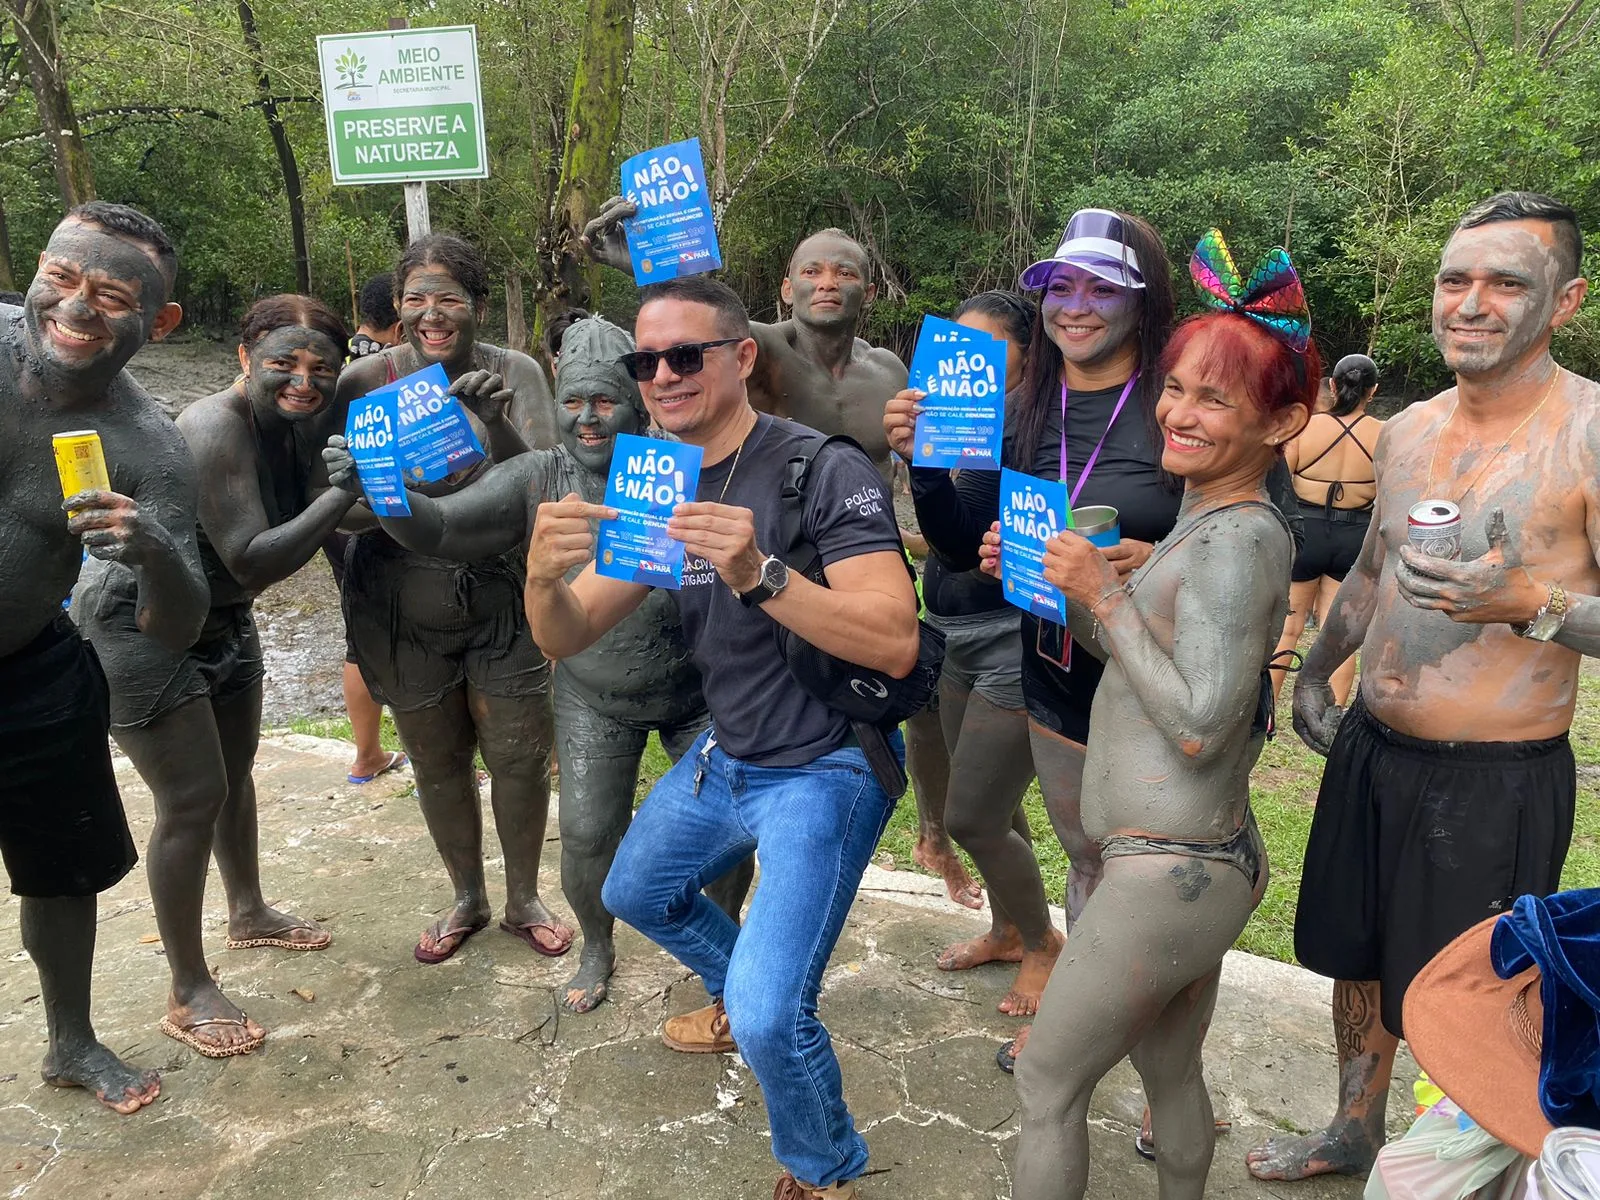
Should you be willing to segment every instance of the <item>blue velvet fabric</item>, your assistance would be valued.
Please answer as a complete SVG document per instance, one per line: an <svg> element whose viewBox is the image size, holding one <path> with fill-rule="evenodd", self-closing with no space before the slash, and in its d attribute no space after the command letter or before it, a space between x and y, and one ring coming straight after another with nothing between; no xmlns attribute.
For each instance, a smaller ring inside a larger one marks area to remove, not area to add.
<svg viewBox="0 0 1600 1200"><path fill-rule="evenodd" d="M1541 972L1541 997L1544 1008L1539 1093L1541 1108L1551 1125L1600 1128L1600 888L1561 892L1545 898L1524 894L1497 923L1491 936L1491 961L1498 975L1505 980L1536 964Z"/></svg>

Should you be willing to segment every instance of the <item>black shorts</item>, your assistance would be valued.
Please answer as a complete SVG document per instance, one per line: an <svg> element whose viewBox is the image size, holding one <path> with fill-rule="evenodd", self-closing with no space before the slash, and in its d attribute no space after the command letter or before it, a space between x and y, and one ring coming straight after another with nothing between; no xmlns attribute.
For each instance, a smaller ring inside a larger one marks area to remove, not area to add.
<svg viewBox="0 0 1600 1200"><path fill-rule="evenodd" d="M1322 505L1309 505L1302 502L1300 508L1305 537L1296 555L1292 570L1292 581L1301 583L1328 577L1342 582L1358 560L1372 514L1371 509L1351 510L1330 509Z"/></svg>
<svg viewBox="0 0 1600 1200"><path fill-rule="evenodd" d="M347 635L372 698L398 712L418 711L438 705L449 692L467 683L484 696L530 699L548 694L550 673L547 661L534 643L524 613L521 574L507 556L476 563L457 563L411 553L380 532L356 536L347 559L342 599Z"/></svg>
<svg viewBox="0 0 1600 1200"><path fill-rule="evenodd" d="M143 728L195 698L207 698L214 704L224 704L262 685L265 673L262 650L249 602L211 608L197 642L186 651L174 652L144 634L138 627L135 597L123 590L110 589L93 597L95 602L76 613L86 635L93 644L111 682L111 724L114 729Z"/></svg>
<svg viewBox="0 0 1600 1200"><path fill-rule="evenodd" d="M1064 648L1071 640L1064 627L1024 612L1021 623L1022 656L1021 689L1030 719L1044 728L1081 745L1087 745L1093 699L1105 665L1084 647L1072 645L1069 658Z"/></svg>
<svg viewBox="0 0 1600 1200"><path fill-rule="evenodd" d="M1334 979L1381 982L1383 1024L1400 1036L1404 993L1417 973L1448 943L1481 920L1509 911L1518 896L1556 892L1573 829L1576 788L1575 761L1566 736L1533 742L1439 743L1404 736L1377 722L1358 698L1341 723L1326 766L1306 852L1295 925L1295 954L1307 968Z"/></svg>
<svg viewBox="0 0 1600 1200"><path fill-rule="evenodd" d="M63 614L27 646L0 661L0 849L15 895L37 898L91 896L105 890L121 880L139 860L116 785L109 745L109 700L107 683L92 649Z"/></svg>

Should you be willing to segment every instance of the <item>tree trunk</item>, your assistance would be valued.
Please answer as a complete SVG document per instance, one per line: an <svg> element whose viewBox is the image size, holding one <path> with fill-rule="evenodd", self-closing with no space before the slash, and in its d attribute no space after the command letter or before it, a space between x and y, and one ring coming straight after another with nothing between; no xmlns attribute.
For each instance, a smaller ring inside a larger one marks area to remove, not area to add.
<svg viewBox="0 0 1600 1200"><path fill-rule="evenodd" d="M242 33L256 71L256 83L259 96L258 105L268 126L286 188L294 251L296 290L302 294L310 294L311 282L303 193L296 159L271 88L263 49L250 0L238 0L238 12Z"/></svg>
<svg viewBox="0 0 1600 1200"><path fill-rule="evenodd" d="M507 347L512 350L527 354L529 342L525 311L523 277L520 269L514 265L506 271L505 288L507 331Z"/></svg>
<svg viewBox="0 0 1600 1200"><path fill-rule="evenodd" d="M68 209L95 198L92 164L78 124L67 85L65 65L59 48L58 21L54 0L5 0L6 7L12 14L27 67L42 130L49 146L63 207Z"/></svg>
<svg viewBox="0 0 1600 1200"><path fill-rule="evenodd" d="M2 197L0 197L0 291L18 291L12 267L8 226Z"/></svg>
<svg viewBox="0 0 1600 1200"><path fill-rule="evenodd" d="M588 307L595 280L595 268L577 253L578 237L602 201L616 191L616 181L612 175L634 35L635 0L589 0L586 24L576 66L566 128L561 171L552 215L551 260L544 265L551 276L541 295L538 326L541 330L552 315L574 305Z"/></svg>

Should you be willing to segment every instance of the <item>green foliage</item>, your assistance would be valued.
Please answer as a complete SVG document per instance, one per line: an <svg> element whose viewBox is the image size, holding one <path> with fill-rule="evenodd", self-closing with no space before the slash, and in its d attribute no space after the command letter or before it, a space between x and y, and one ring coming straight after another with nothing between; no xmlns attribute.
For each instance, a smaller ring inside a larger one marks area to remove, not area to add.
<svg viewBox="0 0 1600 1200"><path fill-rule="evenodd" d="M1544 189L1578 206L1588 233L1600 238L1600 0L1585 0L1552 37L1571 0L1474 0L1438 7L1401 0L1026 0L640 0L618 157L679 137L700 135L721 203L726 272L758 316L775 317L786 258L804 232L830 223L852 230L872 252L880 286L867 334L904 350L920 318L984 287L1009 286L1079 205L1120 206L1154 221L1179 267L1204 229L1219 224L1243 260L1287 239L1308 288L1317 335L1329 355L1371 347L1392 386L1418 395L1445 378L1428 329L1432 276L1443 241L1467 204L1504 187ZM197 322L223 327L257 294L294 285L285 200L233 4L225 0L73 0L59 4L68 70L102 195L144 205L177 233L184 259L179 295ZM434 224L478 239L498 272L524 274L536 304L561 241L554 206L585 0L439 0L413 7L414 23L477 25L492 167L489 180L431 187ZM330 184L313 36L383 27L394 4L349 0L334 13L310 0L260 0L255 8L268 66L305 178L314 290L347 306L346 243L358 280L389 265L405 236L401 188ZM50 168L7 31L0 39L0 185L17 268L30 264L59 212ZM1600 322L1580 318L1557 344L1565 363L1600 371ZM611 275L602 305L625 318L633 287ZM348 81L364 67L358 54L337 66Z"/></svg>

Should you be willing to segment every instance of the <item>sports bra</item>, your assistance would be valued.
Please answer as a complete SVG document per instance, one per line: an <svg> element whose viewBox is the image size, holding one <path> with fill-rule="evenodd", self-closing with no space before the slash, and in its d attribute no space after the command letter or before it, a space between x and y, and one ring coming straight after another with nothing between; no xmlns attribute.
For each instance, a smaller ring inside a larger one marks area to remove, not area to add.
<svg viewBox="0 0 1600 1200"><path fill-rule="evenodd" d="M1340 426L1341 432L1314 458L1293 472L1297 478L1313 483L1329 485L1324 504L1325 511L1332 511L1336 503L1344 497L1345 484L1360 485L1375 483L1375 477L1365 480L1328 480L1311 476L1305 473L1324 458L1345 439L1352 441L1369 462L1373 463L1373 455L1353 431L1366 414L1357 415L1350 423L1331 413L1323 413ZM1375 499L1359 507L1348 511L1367 511L1374 507Z"/></svg>

